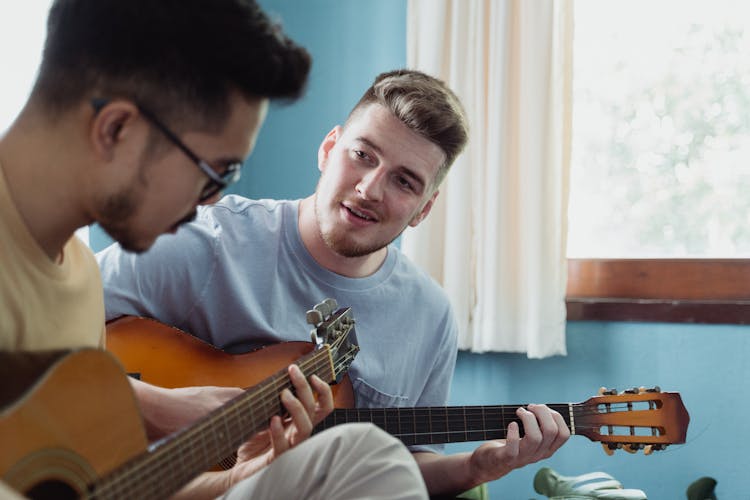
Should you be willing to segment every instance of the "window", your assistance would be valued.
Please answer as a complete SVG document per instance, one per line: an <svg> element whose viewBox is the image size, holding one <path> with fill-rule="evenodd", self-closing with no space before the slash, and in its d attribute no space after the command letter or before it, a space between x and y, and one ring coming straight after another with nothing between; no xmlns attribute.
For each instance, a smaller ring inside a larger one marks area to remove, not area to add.
<svg viewBox="0 0 750 500"><path fill-rule="evenodd" d="M46 32L46 20L51 0L29 0L21 3L13 2L0 3L0 63L3 69L2 91L0 95L0 135L7 129L18 114L26 101L34 81L37 69L41 60L41 54ZM88 227L78 229L77 234L84 242L88 243Z"/></svg>
<svg viewBox="0 0 750 500"><path fill-rule="evenodd" d="M0 133L8 127L21 109L27 98L34 80L39 63L46 30L46 19L51 0L31 0L23 2L0 2L0 59L3 69L3 90L0 94Z"/></svg>
<svg viewBox="0 0 750 500"><path fill-rule="evenodd" d="M750 58L750 6L740 1L708 2L663 0L659 2L576 0L575 17L573 133L568 247L569 267L569 319L624 319L750 323L750 259L750 214Z"/></svg>

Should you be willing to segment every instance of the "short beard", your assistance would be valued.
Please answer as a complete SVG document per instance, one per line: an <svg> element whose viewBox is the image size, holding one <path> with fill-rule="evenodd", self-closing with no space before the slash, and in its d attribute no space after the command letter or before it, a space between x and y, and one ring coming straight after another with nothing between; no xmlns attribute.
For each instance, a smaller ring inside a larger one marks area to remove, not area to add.
<svg viewBox="0 0 750 500"><path fill-rule="evenodd" d="M104 201L100 216L98 222L102 229L125 250L130 252L141 253L147 249L142 247L137 242L137 238L132 233L129 222L136 210L137 203L135 197L133 188L119 192Z"/></svg>
<svg viewBox="0 0 750 500"><path fill-rule="evenodd" d="M345 240L345 238L340 238L332 234L324 234L319 228L319 235L329 249L341 256L349 258L353 258L364 257L381 249L386 245L374 245L368 247L356 244L348 244Z"/></svg>
<svg viewBox="0 0 750 500"><path fill-rule="evenodd" d="M322 222L318 205L318 199L317 194L314 201L314 208L318 233L321 239L329 249L338 255L348 258L353 258L364 257L376 252L386 247L396 239L398 235L389 241L385 242L378 242L371 245L363 245L346 241L347 236L346 231L342 234L336 230L324 233L322 229Z"/></svg>

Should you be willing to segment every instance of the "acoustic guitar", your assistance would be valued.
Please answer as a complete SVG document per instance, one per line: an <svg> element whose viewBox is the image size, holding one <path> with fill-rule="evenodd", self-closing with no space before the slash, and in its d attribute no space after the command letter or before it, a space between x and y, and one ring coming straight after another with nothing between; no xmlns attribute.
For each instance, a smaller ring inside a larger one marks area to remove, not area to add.
<svg viewBox="0 0 750 500"><path fill-rule="evenodd" d="M241 355L228 354L180 330L147 318L123 317L107 325L107 345L122 361L128 372L137 373L147 382L166 387L181 387L195 385L247 386L255 383L259 367L274 371L313 346L305 342L285 342ZM619 448L632 453L642 449L647 454L673 444L685 443L689 416L678 393L662 392L658 387L653 389L637 388L620 392L601 389L598 395L579 403L547 404L562 415L573 435L582 435L595 442L601 442L608 455ZM315 428L316 432L338 424L353 422L372 422L409 445L478 441L506 438L507 425L512 421L517 421L522 433L524 429L514 413L520 405L436 407L354 408L354 398L351 386L347 378L333 387L335 410Z"/></svg>
<svg viewBox="0 0 750 500"><path fill-rule="evenodd" d="M284 412L278 394L285 388L293 389L285 366L187 428L149 446L134 395L120 365L111 353L95 349L34 353L0 352L0 378L14 383L0 386L0 478L13 489L33 499L98 498L166 499L196 476L232 453L252 435L266 428L271 417ZM317 322L309 352L294 360L306 376L314 374L331 383L341 379L359 349L351 340L354 321L350 308L340 308L324 316L318 309L311 315Z"/></svg>

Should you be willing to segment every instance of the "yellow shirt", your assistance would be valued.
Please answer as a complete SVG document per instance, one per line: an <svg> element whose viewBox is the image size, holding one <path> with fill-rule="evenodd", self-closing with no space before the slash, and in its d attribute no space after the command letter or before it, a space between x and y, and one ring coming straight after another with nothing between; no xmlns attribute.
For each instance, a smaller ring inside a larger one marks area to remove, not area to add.
<svg viewBox="0 0 750 500"><path fill-rule="evenodd" d="M64 246L60 264L51 260L31 235L10 195L4 174L0 165L0 350L42 350L86 346L101 347L104 343L104 316L103 293L99 270L92 251L74 235Z"/></svg>

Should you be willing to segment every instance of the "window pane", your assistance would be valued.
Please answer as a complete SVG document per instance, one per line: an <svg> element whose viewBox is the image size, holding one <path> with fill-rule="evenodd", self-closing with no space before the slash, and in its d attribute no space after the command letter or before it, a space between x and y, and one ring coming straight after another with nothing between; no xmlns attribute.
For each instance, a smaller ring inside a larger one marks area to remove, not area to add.
<svg viewBox="0 0 750 500"><path fill-rule="evenodd" d="M2 92L0 92L0 133L7 129L18 113L25 102L31 89L41 57L41 53L46 31L46 17L52 0L25 0L21 2L11 1L0 2L0 67L2 67Z"/></svg>
<svg viewBox="0 0 750 500"><path fill-rule="evenodd" d="M569 221L568 257L581 258L707 257L750 257L750 3L742 1L666 0L653 1L633 0L612 1L576 0L575 15L573 140Z"/></svg>

